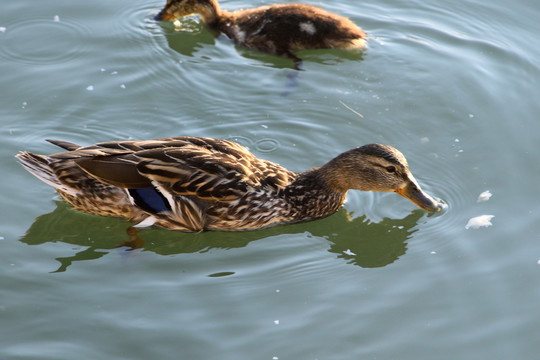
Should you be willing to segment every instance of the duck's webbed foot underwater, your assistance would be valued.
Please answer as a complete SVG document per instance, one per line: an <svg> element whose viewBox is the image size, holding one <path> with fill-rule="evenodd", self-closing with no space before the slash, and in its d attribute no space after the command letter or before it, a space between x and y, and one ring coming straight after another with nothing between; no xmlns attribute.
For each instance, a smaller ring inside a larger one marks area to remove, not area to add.
<svg viewBox="0 0 540 360"><path fill-rule="evenodd" d="M293 71L287 75L287 82L284 90L280 96L287 96L291 93L293 88L295 88L298 84L298 80L302 67L303 63L302 59L298 57L291 52L287 52L285 55L286 57L291 59L294 63Z"/></svg>
<svg viewBox="0 0 540 360"><path fill-rule="evenodd" d="M291 59L294 63L294 69L298 71L302 70L302 66L303 62L302 59L298 57L293 53L289 51L288 50L285 54L285 56Z"/></svg>
<svg viewBox="0 0 540 360"><path fill-rule="evenodd" d="M131 226L126 229L126 233L129 237L123 241L124 242L117 247L127 247L131 250L135 250L143 247L144 243L144 240L138 236L139 229L133 226Z"/></svg>

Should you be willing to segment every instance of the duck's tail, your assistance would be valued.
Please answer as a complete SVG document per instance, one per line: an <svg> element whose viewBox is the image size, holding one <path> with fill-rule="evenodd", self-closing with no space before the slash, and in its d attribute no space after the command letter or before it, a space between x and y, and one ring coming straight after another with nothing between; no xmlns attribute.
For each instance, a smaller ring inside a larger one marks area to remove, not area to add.
<svg viewBox="0 0 540 360"><path fill-rule="evenodd" d="M70 193L74 193L73 189L67 187L61 183L51 167L49 162L45 156L41 155L34 154L26 151L23 151L15 156L22 165L28 171L33 175L42 181L56 189L62 191Z"/></svg>

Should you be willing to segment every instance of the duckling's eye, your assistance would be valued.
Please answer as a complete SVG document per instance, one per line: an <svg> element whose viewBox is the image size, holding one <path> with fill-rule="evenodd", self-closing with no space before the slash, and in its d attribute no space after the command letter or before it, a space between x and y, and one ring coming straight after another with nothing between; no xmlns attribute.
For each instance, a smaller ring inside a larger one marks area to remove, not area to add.
<svg viewBox="0 0 540 360"><path fill-rule="evenodd" d="M389 173L393 173L396 172L396 167L392 165L390 165L386 167L386 169Z"/></svg>

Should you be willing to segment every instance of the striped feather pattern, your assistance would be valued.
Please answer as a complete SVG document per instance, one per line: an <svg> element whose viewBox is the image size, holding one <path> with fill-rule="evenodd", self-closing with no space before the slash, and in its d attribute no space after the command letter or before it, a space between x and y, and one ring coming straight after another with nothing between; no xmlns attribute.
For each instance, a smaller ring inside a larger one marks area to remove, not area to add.
<svg viewBox="0 0 540 360"><path fill-rule="evenodd" d="M51 142L73 150L42 157L47 166L41 172L43 176L33 173L40 179L50 178L54 173L55 181L70 192L64 191L55 186L63 199L79 210L99 215L109 215L125 217L133 221L141 221L151 215L157 218L156 225L184 231L201 231L207 229L236 229L250 223L249 228L260 227L260 216L253 216L254 201L259 204L267 202L295 179L297 175L276 164L257 158L244 147L234 142L216 139L192 137L176 137L153 140L105 142L85 147L58 141ZM119 175L105 172L109 167L126 166L126 172L134 171L145 179L134 182L143 186L153 186L171 201L171 213L149 214L135 206L126 189L130 188L130 183ZM18 158L24 164L33 163L19 154ZM239 210L244 218L239 221L235 215ZM217 221L224 214L230 220ZM258 194L255 198L245 194Z"/></svg>

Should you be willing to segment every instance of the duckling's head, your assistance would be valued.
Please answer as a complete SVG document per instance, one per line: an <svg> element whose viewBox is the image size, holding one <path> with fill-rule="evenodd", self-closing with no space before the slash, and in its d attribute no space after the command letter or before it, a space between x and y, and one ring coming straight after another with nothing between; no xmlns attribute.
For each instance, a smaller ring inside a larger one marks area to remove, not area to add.
<svg viewBox="0 0 540 360"><path fill-rule="evenodd" d="M177 18L194 14L201 14L204 20L205 15L212 16L219 8L216 0L167 0L165 7L155 16L155 20L162 21L172 20Z"/></svg>
<svg viewBox="0 0 540 360"><path fill-rule="evenodd" d="M447 206L443 203L436 200L423 191L409 170L407 161L401 152L390 146L378 144L369 144L349 150L339 155L319 169L330 187L338 191L345 192L350 189L369 191L376 191L395 192L407 198L423 209L430 211L439 211Z"/></svg>

